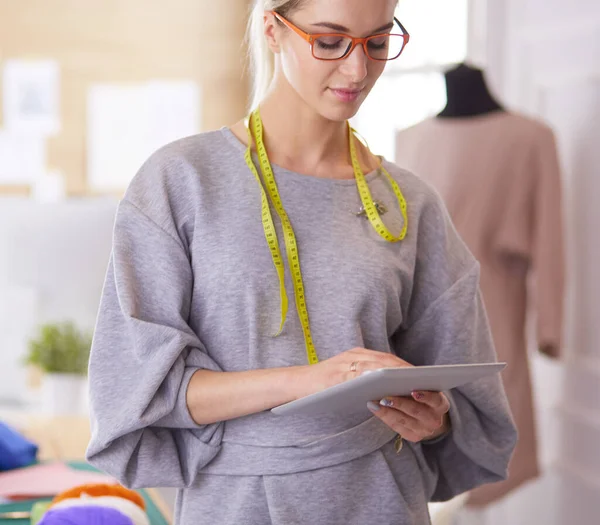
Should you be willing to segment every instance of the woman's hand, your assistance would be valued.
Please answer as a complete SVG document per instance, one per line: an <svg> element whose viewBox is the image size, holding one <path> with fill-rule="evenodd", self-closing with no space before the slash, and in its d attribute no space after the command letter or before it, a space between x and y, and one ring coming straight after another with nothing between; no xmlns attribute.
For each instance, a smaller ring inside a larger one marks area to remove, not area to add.
<svg viewBox="0 0 600 525"><path fill-rule="evenodd" d="M369 407L374 414L406 440L414 442L436 438L449 430L450 423L448 415L449 403L444 393L426 392L415 392L412 397L390 397L379 402L369 403ZM363 373L383 368L413 367L414 366L393 354L361 348L354 348L303 370L303 384L298 397L302 397L357 377Z"/></svg>
<svg viewBox="0 0 600 525"><path fill-rule="evenodd" d="M443 393L435 392L414 392L412 397L390 397L380 401L367 404L372 412L386 424L405 439L413 442L434 439L448 431L451 426L448 415L449 401ZM366 372L383 368L413 367L414 366L393 354L361 348L354 348L312 366L304 367L302 371L302 385L297 397L302 397L357 377Z"/></svg>
<svg viewBox="0 0 600 525"><path fill-rule="evenodd" d="M368 407L375 415L396 432L404 439L415 443L424 440L430 440L440 436L450 430L450 421L448 415L450 406L447 398L442 392L413 392L411 397L389 397L382 400L378 403L368 403Z"/></svg>
<svg viewBox="0 0 600 525"><path fill-rule="evenodd" d="M298 397L306 396L352 379L366 372L383 368L411 367L412 365L390 353L370 350L363 348L355 348L337 355L332 358L322 361L315 365L305 367L301 372L302 387Z"/></svg>

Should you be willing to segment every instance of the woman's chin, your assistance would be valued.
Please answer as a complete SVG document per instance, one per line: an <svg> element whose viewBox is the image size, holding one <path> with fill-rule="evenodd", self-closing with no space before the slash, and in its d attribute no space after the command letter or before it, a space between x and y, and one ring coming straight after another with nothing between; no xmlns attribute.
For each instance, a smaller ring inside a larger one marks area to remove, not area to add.
<svg viewBox="0 0 600 525"><path fill-rule="evenodd" d="M348 120L355 116L362 103L357 101L353 103L346 103L342 104L338 103L334 104L328 103L323 105L321 113L324 117L332 121L343 122Z"/></svg>

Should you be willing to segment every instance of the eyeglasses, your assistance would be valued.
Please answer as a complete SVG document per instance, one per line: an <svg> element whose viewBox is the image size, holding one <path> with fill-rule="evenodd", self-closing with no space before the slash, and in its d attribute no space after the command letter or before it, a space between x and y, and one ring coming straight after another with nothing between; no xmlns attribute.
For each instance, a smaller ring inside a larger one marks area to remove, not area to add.
<svg viewBox="0 0 600 525"><path fill-rule="evenodd" d="M357 45L361 45L367 57L372 60L379 61L386 61L393 60L399 57L411 37L399 20L394 17L394 22L400 27L402 34L383 33L363 38L355 38L345 34L332 33L320 34L308 34L274 11L268 11L278 20L305 40L310 44L313 57L319 60L333 61L343 59L350 55Z"/></svg>

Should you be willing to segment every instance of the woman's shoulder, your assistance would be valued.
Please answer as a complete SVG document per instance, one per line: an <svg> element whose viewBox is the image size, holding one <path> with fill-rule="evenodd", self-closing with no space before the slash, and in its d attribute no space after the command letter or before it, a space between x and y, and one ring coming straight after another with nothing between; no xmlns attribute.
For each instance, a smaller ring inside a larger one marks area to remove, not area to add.
<svg viewBox="0 0 600 525"><path fill-rule="evenodd" d="M414 173L390 162L383 162L384 166L400 187L407 203L409 218L409 231L413 242L415 257L419 264L429 267L435 275L430 284L444 289L448 288L464 275L476 266L477 261L457 231L441 196L434 187Z"/></svg>
<svg viewBox="0 0 600 525"><path fill-rule="evenodd" d="M217 184L221 175L229 173L233 162L240 161L232 146L224 135L222 130L216 130L195 135L172 142L155 151L142 165L129 184L123 199L162 226L173 221L179 224L189 221L195 212L196 204L203 196L207 196Z"/></svg>
<svg viewBox="0 0 600 525"><path fill-rule="evenodd" d="M232 150L232 146L227 139L223 129L206 132L183 138L172 142L162 147L153 153L141 167L140 173L152 172L157 173L171 173L184 169L192 169L196 171L201 171L203 166L210 166L216 161L223 161Z"/></svg>
<svg viewBox="0 0 600 525"><path fill-rule="evenodd" d="M435 188L428 182L415 173L402 167L395 163L382 158L382 165L389 173L399 186L413 214L421 215L424 212L436 210L446 215L446 207L441 197Z"/></svg>
<svg viewBox="0 0 600 525"><path fill-rule="evenodd" d="M173 195L178 194L184 195L193 192L202 191L202 187L211 186L211 178L218 177L219 172L226 172L231 169L231 163L239 160L231 143L222 129L198 134L177 140L162 147L153 153L142 165L129 184L125 197L134 199L146 193L159 194L163 192Z"/></svg>
<svg viewBox="0 0 600 525"><path fill-rule="evenodd" d="M464 252L466 258L471 262L472 256L457 232L449 213L446 205L438 191L429 183L421 178L416 174L399 166L393 162L384 161L383 165L398 184L406 200L410 220L414 226L414 230L420 237L426 241L423 245L429 249L433 246L442 247L454 245L456 250Z"/></svg>

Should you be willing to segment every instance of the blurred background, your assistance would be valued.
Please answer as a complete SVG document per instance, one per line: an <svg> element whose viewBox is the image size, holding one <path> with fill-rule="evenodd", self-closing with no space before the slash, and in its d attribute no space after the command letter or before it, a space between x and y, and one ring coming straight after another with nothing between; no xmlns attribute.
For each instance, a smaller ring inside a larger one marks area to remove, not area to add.
<svg viewBox="0 0 600 525"><path fill-rule="evenodd" d="M249 94L244 39L249 0L86 0L0 0L0 418L40 445L43 458L81 459L86 440L85 362L109 256L114 215L120 197L143 161L158 147L178 138L232 124L245 115ZM560 360L547 359L531 344L530 355L542 475L520 487L487 510L486 524L593 524L600 514L600 310L600 109L600 3L585 0L400 0L397 16L411 34L411 42L400 59L391 63L353 123L375 152L395 160L397 132L438 114L447 103L444 73L463 61L482 70L490 90L503 107L549 125L556 137L563 192L567 269L564 349ZM168 507L172 493L160 492Z"/></svg>

